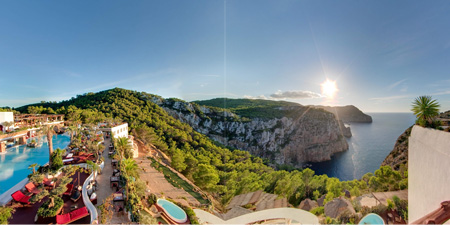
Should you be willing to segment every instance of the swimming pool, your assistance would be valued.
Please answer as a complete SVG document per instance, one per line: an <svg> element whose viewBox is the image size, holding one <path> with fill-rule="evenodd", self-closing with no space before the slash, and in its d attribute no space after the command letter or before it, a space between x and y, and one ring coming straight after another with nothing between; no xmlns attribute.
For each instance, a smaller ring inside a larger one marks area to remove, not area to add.
<svg viewBox="0 0 450 225"><path fill-rule="evenodd" d="M7 149L6 153L0 155L0 195L21 181L28 176L32 172L28 168L30 164L36 163L40 165L43 165L47 163L49 158L48 145L46 137L41 137L44 143L40 147L32 148L28 147L24 145L13 147ZM66 135L54 135L53 139L53 148L55 149L59 148L64 149L70 142L70 137Z"/></svg>
<svg viewBox="0 0 450 225"><path fill-rule="evenodd" d="M385 224L383 219L378 215L373 213L370 213L363 217L359 223L360 225L365 224L379 224L383 225Z"/></svg>
<svg viewBox="0 0 450 225"><path fill-rule="evenodd" d="M160 206L169 217L176 222L180 223L184 223L187 222L187 216L185 212L179 207L173 203L164 199L158 199L157 201L157 205Z"/></svg>

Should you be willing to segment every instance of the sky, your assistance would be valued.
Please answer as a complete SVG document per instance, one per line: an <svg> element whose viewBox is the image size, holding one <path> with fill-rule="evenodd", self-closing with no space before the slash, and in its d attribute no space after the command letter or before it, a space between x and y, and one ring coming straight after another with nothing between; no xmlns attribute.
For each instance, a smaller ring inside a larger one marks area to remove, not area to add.
<svg viewBox="0 0 450 225"><path fill-rule="evenodd" d="M146 92L166 97L174 97L190 101L221 97L238 98L257 98L292 101L305 105L354 105L366 112L409 112L414 98L421 95L432 95L441 105L441 111L450 110L450 12L450 1L333 1L268 0L124 1L14 1L0 1L0 106L16 107L42 101L62 101L83 93L96 92L116 87ZM328 79L337 85L332 97L321 90L321 85Z"/></svg>

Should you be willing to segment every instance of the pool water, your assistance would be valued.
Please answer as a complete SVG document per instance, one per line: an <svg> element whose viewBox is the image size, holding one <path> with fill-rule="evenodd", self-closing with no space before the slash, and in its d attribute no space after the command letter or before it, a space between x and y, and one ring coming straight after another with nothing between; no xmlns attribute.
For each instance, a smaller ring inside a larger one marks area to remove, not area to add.
<svg viewBox="0 0 450 225"><path fill-rule="evenodd" d="M359 223L360 225L367 224L378 224L383 225L385 224L383 219L378 215L373 213L369 213L371 214L367 214Z"/></svg>
<svg viewBox="0 0 450 225"><path fill-rule="evenodd" d="M0 195L21 181L25 178L32 172L31 169L28 169L29 165L36 163L42 165L48 163L49 157L48 143L47 142L46 137L42 137L39 141L44 143L40 146L35 148L28 147L24 145L13 147L7 149L6 153L0 154ZM54 135L52 140L54 149L60 148L63 149L67 147L70 142L70 137L66 135Z"/></svg>
<svg viewBox="0 0 450 225"><path fill-rule="evenodd" d="M173 203L164 199L158 199L157 202L158 205L164 209L164 210L174 221L178 222L183 223L187 221L187 216L185 212L179 207Z"/></svg>

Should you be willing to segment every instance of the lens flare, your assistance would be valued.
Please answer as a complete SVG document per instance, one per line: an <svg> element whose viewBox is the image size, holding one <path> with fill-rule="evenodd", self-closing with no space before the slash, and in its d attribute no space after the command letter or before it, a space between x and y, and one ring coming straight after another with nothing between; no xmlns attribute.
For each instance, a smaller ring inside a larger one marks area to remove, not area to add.
<svg viewBox="0 0 450 225"><path fill-rule="evenodd" d="M321 86L322 95L323 95L330 99L334 98L336 94L338 91L337 84L336 86L336 81L333 81L328 79L322 83Z"/></svg>

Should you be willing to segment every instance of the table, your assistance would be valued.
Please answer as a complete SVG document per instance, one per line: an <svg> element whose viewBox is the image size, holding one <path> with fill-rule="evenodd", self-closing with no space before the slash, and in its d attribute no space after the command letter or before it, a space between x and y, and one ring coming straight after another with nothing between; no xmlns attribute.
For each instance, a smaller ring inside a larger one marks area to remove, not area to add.
<svg viewBox="0 0 450 225"><path fill-rule="evenodd" d="M110 178L110 186L112 187L114 186L118 187L119 185L119 183L120 177L113 176L111 177ZM114 185L115 184L117 185Z"/></svg>

